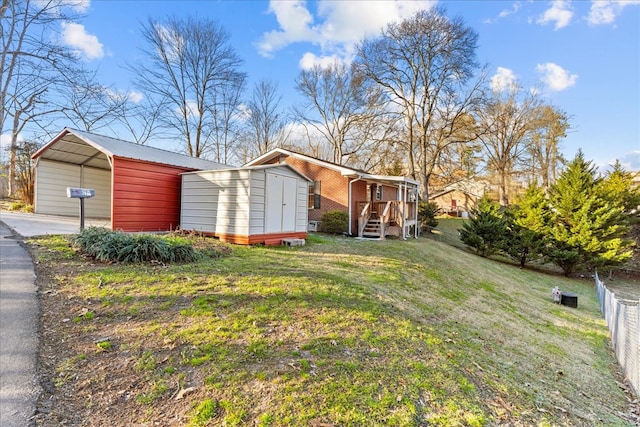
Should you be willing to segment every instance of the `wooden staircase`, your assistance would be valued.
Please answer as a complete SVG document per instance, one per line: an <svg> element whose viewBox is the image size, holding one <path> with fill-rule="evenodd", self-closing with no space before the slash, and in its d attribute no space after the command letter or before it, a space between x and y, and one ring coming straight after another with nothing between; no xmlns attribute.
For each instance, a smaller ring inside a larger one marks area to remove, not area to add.
<svg viewBox="0 0 640 427"><path fill-rule="evenodd" d="M382 226L381 222L379 218L370 218L367 222L362 233L362 237L373 238L379 238L383 237L382 234Z"/></svg>

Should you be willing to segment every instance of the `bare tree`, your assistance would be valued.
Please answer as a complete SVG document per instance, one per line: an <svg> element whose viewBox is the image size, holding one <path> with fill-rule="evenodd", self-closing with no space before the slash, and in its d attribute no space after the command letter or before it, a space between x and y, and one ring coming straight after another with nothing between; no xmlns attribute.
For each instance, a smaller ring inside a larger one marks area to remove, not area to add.
<svg viewBox="0 0 640 427"><path fill-rule="evenodd" d="M63 111L63 107L58 102L52 102L62 87L68 87L78 80L84 71L77 68L75 53L57 42L60 23L76 18L73 7L75 3L70 0L25 0L17 1L3 0L0 10L1 43L2 47L0 54L0 102L2 109L0 116L0 132L11 134L9 177L9 195L15 193L16 169L16 152L19 146L18 135L29 125L35 127L45 128L44 118Z"/></svg>
<svg viewBox="0 0 640 427"><path fill-rule="evenodd" d="M373 80L383 88L392 106L389 110L398 112L404 119L405 136L404 140L411 176L420 180L423 197L428 198L429 180L438 163L440 154L449 144L464 143L456 137L461 134L458 122L465 123L466 118L481 95L482 77L470 87L466 86L478 66L476 61L477 33L465 25L461 18L449 19L441 7L418 12L415 16L402 22L389 24L379 38L366 39L359 45L357 64L359 72L365 77Z"/></svg>
<svg viewBox="0 0 640 427"><path fill-rule="evenodd" d="M79 76L74 85L64 88L59 97L55 102L59 103L61 112L66 122L70 122L75 126L89 132L96 131L105 128L109 128L115 123L119 121L118 116L127 101L126 97L121 95L107 87L97 83L93 75L86 73Z"/></svg>
<svg viewBox="0 0 640 427"><path fill-rule="evenodd" d="M328 159L337 164L344 164L349 157L360 155L374 139L374 133L371 129L376 126L377 111L376 107L380 105L381 93L378 87L367 85L367 81L363 79L344 63L337 62L327 67L314 66L311 70L302 70L296 80L296 89L304 96L305 100L301 107L295 108L297 118L305 126L310 126L326 140L332 150L332 158Z"/></svg>
<svg viewBox="0 0 640 427"><path fill-rule="evenodd" d="M483 147L483 151L489 170L497 174L499 181L499 194L500 204L506 207L509 203L508 192L510 184L510 179L514 172L517 163L521 161L527 150L529 141L538 125L538 116L541 105L540 97L533 91L526 91L517 86L513 86L503 91L493 91L492 97L488 99L484 108L478 110L479 140Z"/></svg>
<svg viewBox="0 0 640 427"><path fill-rule="evenodd" d="M559 140L566 136L567 130L570 128L568 116L562 111L549 105L544 105L539 109L536 129L533 132L528 147L530 166L532 177L540 177L542 187L547 193L551 184L555 180L559 166L563 159L559 151Z"/></svg>
<svg viewBox="0 0 640 427"><path fill-rule="evenodd" d="M150 19L143 27L142 34L149 46L143 51L147 61L135 67L130 67L137 76L136 83L154 104L153 111L162 111L162 115L157 115L160 125L167 135L181 138L186 152L191 156L198 157L204 156L214 149L216 138L215 116L221 109L220 102L230 102L230 98L221 96L221 92L234 84L243 86L246 75L239 70L243 62L229 43L229 35L223 27L212 21L205 19L192 19L168 18L163 24ZM226 110L236 106L225 106Z"/></svg>
<svg viewBox="0 0 640 427"><path fill-rule="evenodd" d="M212 159L223 164L242 163L242 159L238 154L236 149L239 140L242 127L241 114L238 108L241 103L240 99L245 88L243 77L241 82L231 81L221 86L220 90L215 93L215 102L212 103L213 107L213 154Z"/></svg>
<svg viewBox="0 0 640 427"><path fill-rule="evenodd" d="M245 142L249 158L259 156L280 145L285 141L285 115L280 106L281 98L278 94L278 85L274 81L262 80L255 84L253 89L251 98L247 105L247 129Z"/></svg>
<svg viewBox="0 0 640 427"><path fill-rule="evenodd" d="M146 97L139 98L138 94L132 93L117 93L112 96L117 98L116 103L119 107L115 114L116 121L127 130L129 134L135 143L142 145L146 144L148 140L154 136L160 126L160 116L164 112Z"/></svg>

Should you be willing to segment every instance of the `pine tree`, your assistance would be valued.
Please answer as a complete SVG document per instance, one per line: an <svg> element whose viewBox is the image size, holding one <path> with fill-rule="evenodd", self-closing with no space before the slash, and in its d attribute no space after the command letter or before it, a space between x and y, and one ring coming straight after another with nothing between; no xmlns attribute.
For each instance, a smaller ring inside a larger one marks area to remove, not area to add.
<svg viewBox="0 0 640 427"><path fill-rule="evenodd" d="M622 204L626 216L631 226L640 222L640 216L638 216L638 210L640 206L640 189L633 181L634 175L623 168L619 161L616 160L612 170L607 172L604 180L602 184L603 196L616 202Z"/></svg>
<svg viewBox="0 0 640 427"><path fill-rule="evenodd" d="M506 213L507 227L507 235L502 250L523 268L526 263L541 257L543 253L546 240L545 236L548 232L548 228L550 224L551 212L543 189L535 185L531 185L519 200L517 204L510 207Z"/></svg>
<svg viewBox="0 0 640 427"><path fill-rule="evenodd" d="M630 242L622 238L628 230L625 222L624 209L621 203L612 197L606 197L602 179L596 176L595 168L592 163L585 160L583 154L580 150L550 190L550 200L553 210L552 226L549 233L552 240L548 243L546 255L550 261L560 266L568 276L578 264L591 268L601 266L613 266L623 262L631 257Z"/></svg>
<svg viewBox="0 0 640 427"><path fill-rule="evenodd" d="M506 237L506 224L498 204L486 198L482 198L479 202L477 209L472 209L469 221L464 222L460 235L462 242L475 250L477 254L483 257L489 256L499 251L504 245L504 241Z"/></svg>

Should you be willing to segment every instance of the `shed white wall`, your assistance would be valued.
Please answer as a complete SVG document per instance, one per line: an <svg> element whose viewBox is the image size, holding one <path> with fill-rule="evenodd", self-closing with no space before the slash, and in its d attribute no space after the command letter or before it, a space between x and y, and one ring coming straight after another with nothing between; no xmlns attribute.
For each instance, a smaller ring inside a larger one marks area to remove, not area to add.
<svg viewBox="0 0 640 427"><path fill-rule="evenodd" d="M85 200L85 216L92 218L110 218L111 210L111 173L107 170L85 167L73 164L39 159L36 169L35 194L35 213L71 216L79 216L79 199L72 199L67 197L66 187L74 187L93 188L96 192L96 197Z"/></svg>
<svg viewBox="0 0 640 427"><path fill-rule="evenodd" d="M251 193L249 210L250 214L249 219L249 231L251 235L264 234L265 232L266 206L266 174L262 171L251 171L250 176Z"/></svg>
<svg viewBox="0 0 640 427"><path fill-rule="evenodd" d="M244 169L201 171L182 175L180 227L184 230L193 230L203 232L244 236L263 235L266 229L267 199L271 190L266 188L268 173L294 178L296 182L295 232L306 232L308 220L308 182L288 167L283 166L266 169Z"/></svg>
<svg viewBox="0 0 640 427"><path fill-rule="evenodd" d="M182 229L213 233L248 235L249 227L249 201L250 185L248 177L248 171L238 170L224 170L220 171L205 171L194 173L182 174L181 205L180 225Z"/></svg>

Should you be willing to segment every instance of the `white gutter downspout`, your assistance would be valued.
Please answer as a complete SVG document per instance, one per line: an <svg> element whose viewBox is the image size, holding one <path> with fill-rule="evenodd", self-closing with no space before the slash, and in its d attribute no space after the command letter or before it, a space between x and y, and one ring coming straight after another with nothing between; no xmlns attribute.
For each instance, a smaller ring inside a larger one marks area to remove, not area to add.
<svg viewBox="0 0 640 427"><path fill-rule="evenodd" d="M349 181L348 192L348 235L351 236L352 234L352 184L357 181L361 180L362 176L358 175L359 176L355 179Z"/></svg>

